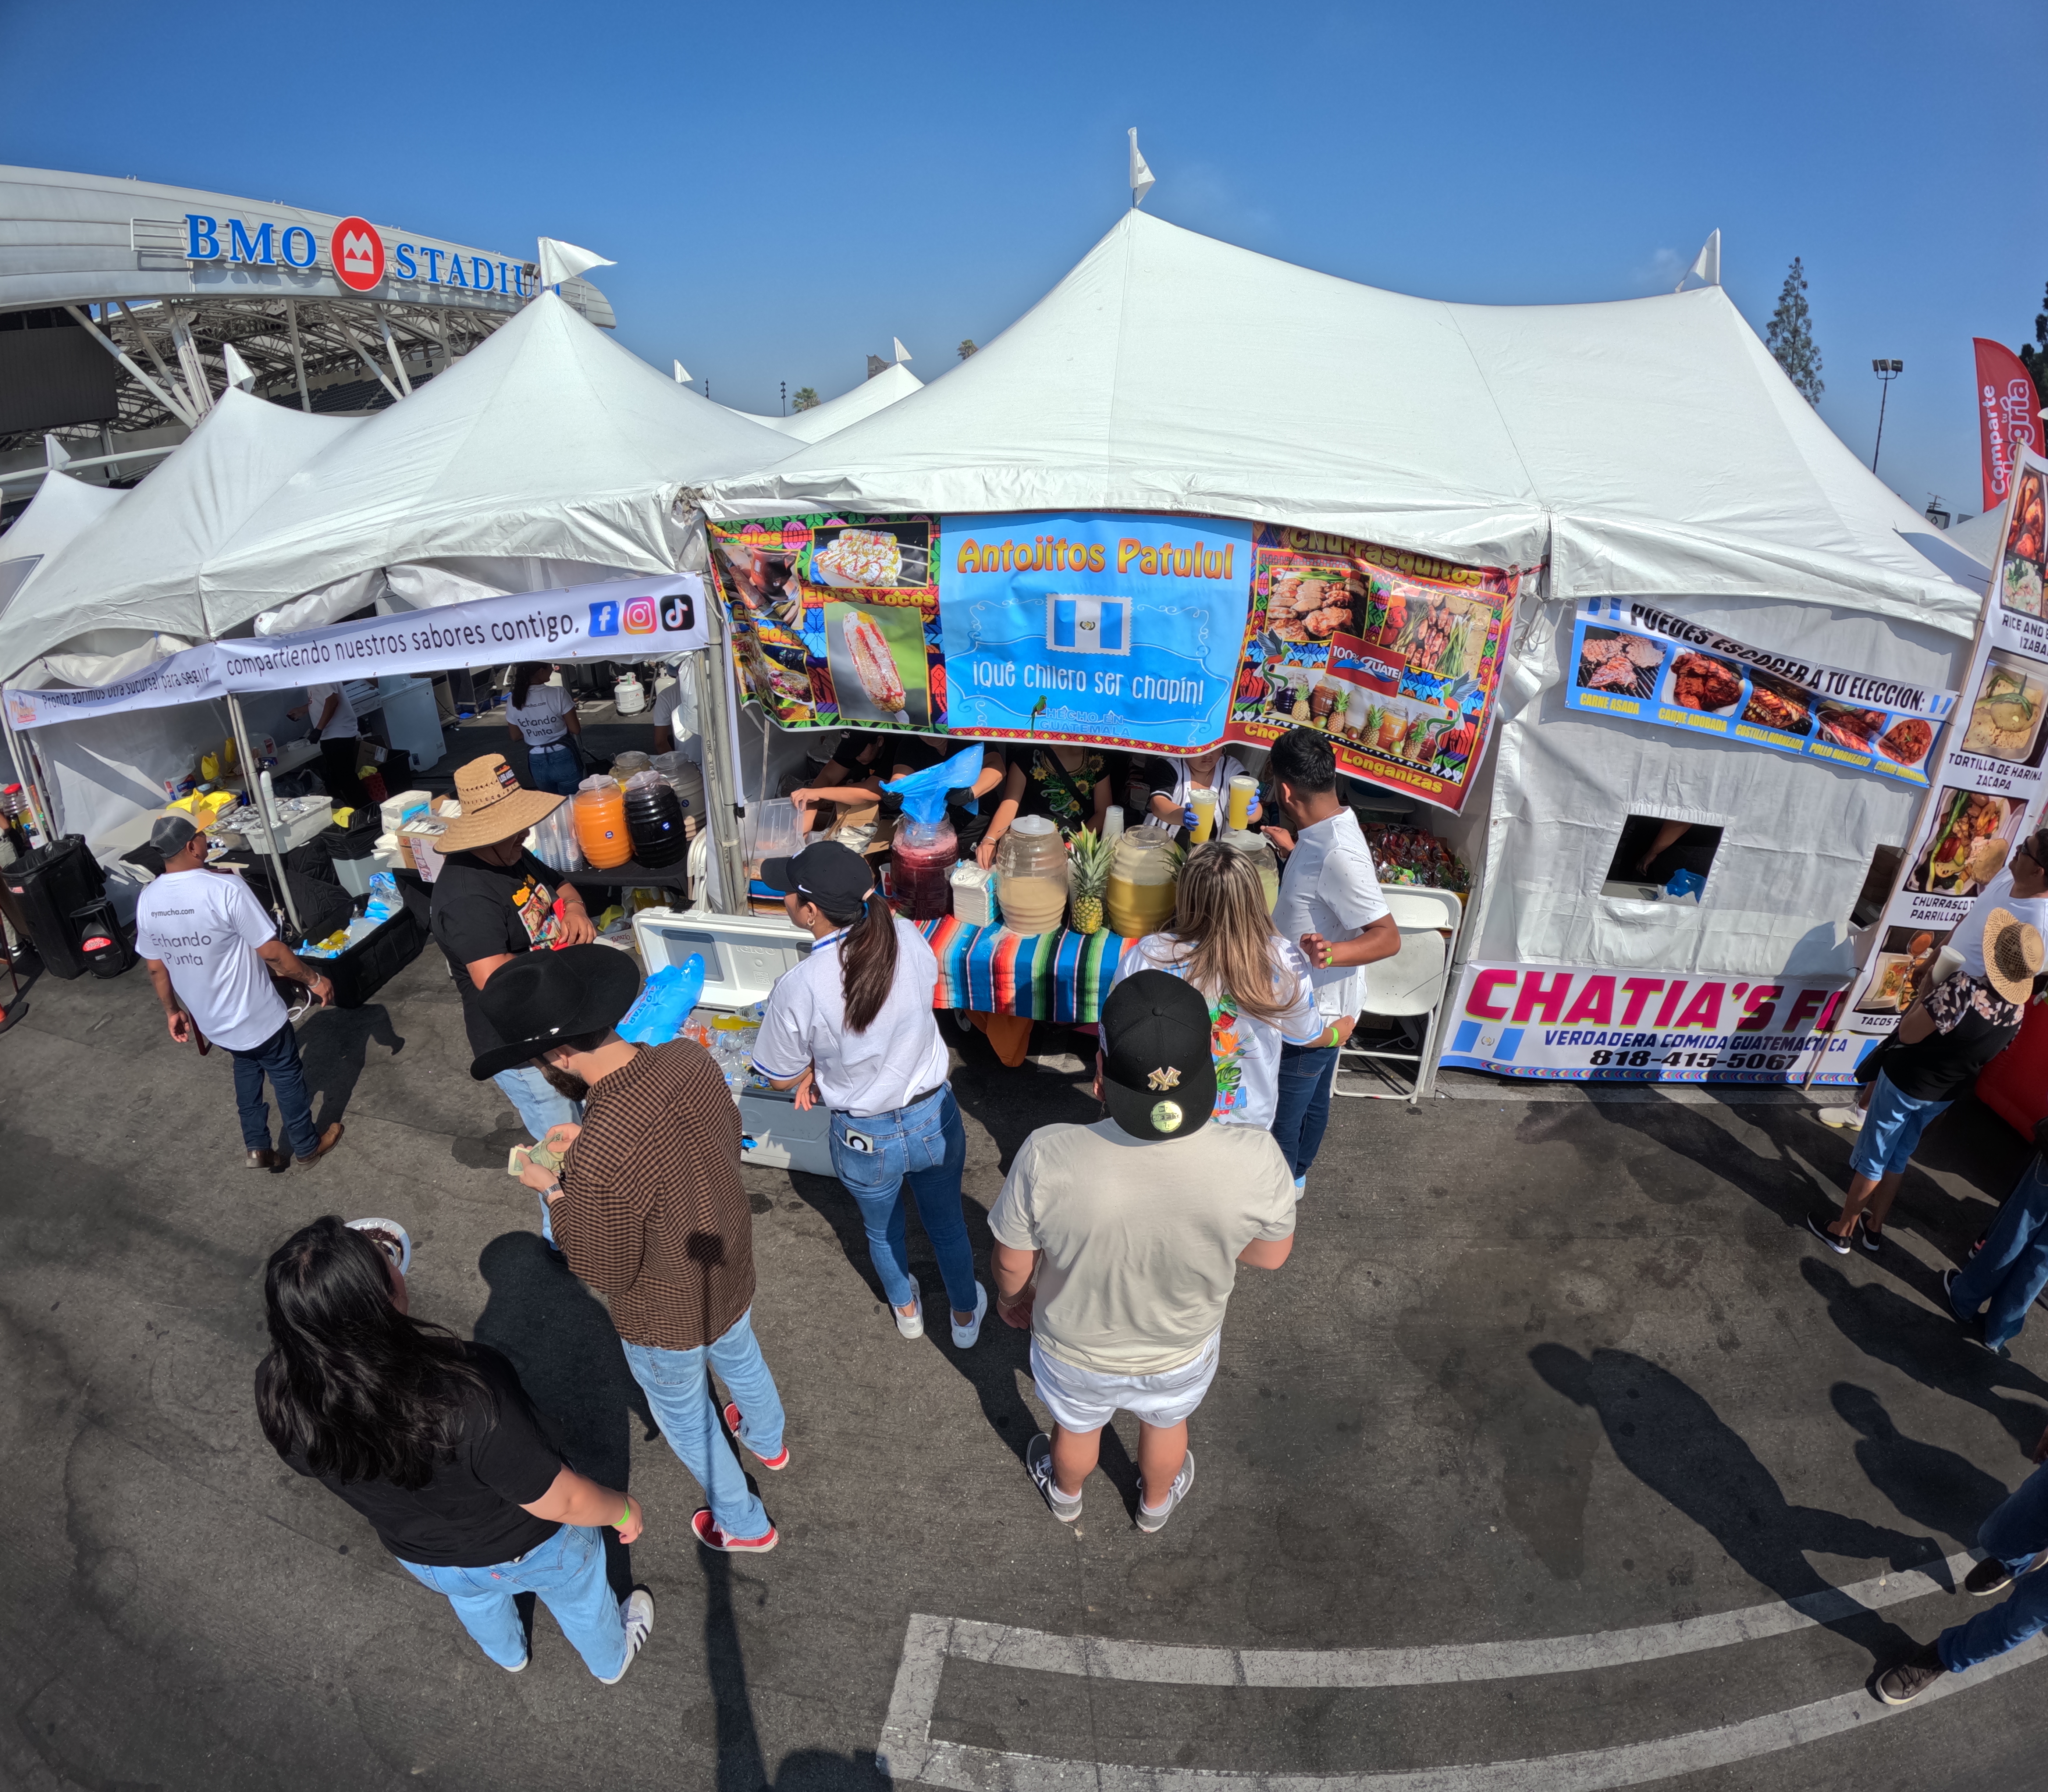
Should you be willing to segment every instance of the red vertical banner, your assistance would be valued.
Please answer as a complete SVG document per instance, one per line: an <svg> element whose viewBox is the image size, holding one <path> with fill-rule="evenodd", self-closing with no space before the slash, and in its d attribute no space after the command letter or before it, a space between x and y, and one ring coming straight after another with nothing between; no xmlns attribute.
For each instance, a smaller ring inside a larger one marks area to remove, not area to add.
<svg viewBox="0 0 2048 1792"><path fill-rule="evenodd" d="M1973 338L1980 430L1984 510L1988 511L2003 505L2021 453L2039 447L2042 433L2037 413L2040 403L2031 375L2016 355L2000 343Z"/></svg>

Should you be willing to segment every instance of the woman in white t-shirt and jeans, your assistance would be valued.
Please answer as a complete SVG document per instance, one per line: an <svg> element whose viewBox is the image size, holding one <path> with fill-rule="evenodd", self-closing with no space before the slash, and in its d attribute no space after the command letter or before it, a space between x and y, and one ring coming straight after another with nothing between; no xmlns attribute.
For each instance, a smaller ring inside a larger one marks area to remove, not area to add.
<svg viewBox="0 0 2048 1792"><path fill-rule="evenodd" d="M1282 1051L1287 1045L1313 1049L1335 1045L1332 1025L1317 1013L1309 965L1299 948L1279 936L1268 917L1261 879L1251 859L1233 846L1215 841L1195 847L1185 860L1172 929L1142 937L1123 953L1111 987L1147 968L1167 972L1193 983L1208 1002L1216 1090L1211 1119L1217 1123L1270 1129L1275 1118Z"/></svg>
<svg viewBox="0 0 2048 1792"><path fill-rule="evenodd" d="M507 726L520 734L528 750L529 782L533 788L554 794L574 796L581 775L581 762L571 737L580 734L580 720L574 697L564 688L550 684L551 668L545 664L527 663L515 667L506 708Z"/></svg>
<svg viewBox="0 0 2048 1792"><path fill-rule="evenodd" d="M822 1100L832 1111L830 1147L835 1173L860 1208L875 1268L902 1336L914 1339L923 1333L921 1291L907 1268L906 1183L937 1258L951 1308L952 1342L963 1349L976 1342L988 1297L976 1279L960 1198L966 1143L963 1121L948 1082L950 1061L933 1008L937 961L917 928L892 914L865 859L844 845L827 841L762 865L760 879L783 894L789 917L816 941L808 956L778 979L770 993L754 1052L754 1067L777 1088L793 1089L800 1111Z"/></svg>

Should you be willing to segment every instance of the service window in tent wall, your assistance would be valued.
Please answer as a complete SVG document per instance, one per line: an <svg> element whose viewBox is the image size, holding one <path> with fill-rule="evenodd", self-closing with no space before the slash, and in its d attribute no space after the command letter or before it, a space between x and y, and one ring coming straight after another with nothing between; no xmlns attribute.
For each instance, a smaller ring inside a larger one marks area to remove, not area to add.
<svg viewBox="0 0 2048 1792"><path fill-rule="evenodd" d="M1631 900L1697 902L1704 899L1708 879L1723 838L1723 827L1692 819L1632 813L1624 821L1601 890L1604 895Z"/></svg>

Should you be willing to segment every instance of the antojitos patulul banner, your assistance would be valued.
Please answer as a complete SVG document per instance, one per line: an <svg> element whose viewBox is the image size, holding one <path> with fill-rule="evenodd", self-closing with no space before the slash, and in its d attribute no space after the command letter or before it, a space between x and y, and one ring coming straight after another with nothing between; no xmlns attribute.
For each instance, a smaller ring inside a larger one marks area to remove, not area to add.
<svg viewBox="0 0 2048 1792"><path fill-rule="evenodd" d="M735 664L751 695L785 727L894 727L963 736L1030 737L1189 752L1232 739L1263 745L1303 724L1325 731L1346 774L1456 809L1462 802L1487 737L1519 576L1512 571L1464 567L1363 542L1224 519L1126 513L875 518L818 514L711 525L715 559L733 617Z"/></svg>
<svg viewBox="0 0 2048 1792"><path fill-rule="evenodd" d="M1957 705L1958 694L1756 648L1647 603L1627 599L1603 598L1584 602L1575 620L1566 707L1712 735L1739 744L1809 757L1925 785L1936 737Z"/></svg>

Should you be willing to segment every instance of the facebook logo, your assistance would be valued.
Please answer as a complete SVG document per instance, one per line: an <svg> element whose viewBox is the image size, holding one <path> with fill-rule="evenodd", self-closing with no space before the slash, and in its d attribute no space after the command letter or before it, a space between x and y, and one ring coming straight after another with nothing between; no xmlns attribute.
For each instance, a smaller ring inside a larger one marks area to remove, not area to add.
<svg viewBox="0 0 2048 1792"><path fill-rule="evenodd" d="M593 637L615 635L619 632L619 607L615 599L592 603L589 607L589 634Z"/></svg>

